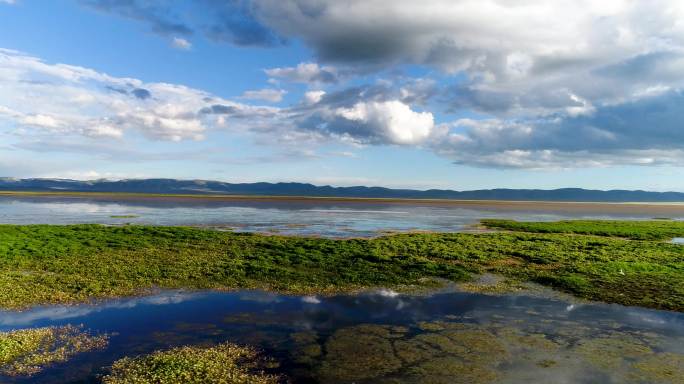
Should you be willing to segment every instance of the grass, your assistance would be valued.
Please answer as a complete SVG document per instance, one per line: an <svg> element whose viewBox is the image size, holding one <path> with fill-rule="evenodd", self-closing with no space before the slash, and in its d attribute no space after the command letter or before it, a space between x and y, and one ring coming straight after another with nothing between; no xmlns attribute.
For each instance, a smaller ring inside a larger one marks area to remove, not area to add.
<svg viewBox="0 0 684 384"><path fill-rule="evenodd" d="M502 275L514 281L534 281L587 299L670 310L684 311L684 247L660 241L666 236L676 232L680 224L673 222L583 222L571 223L523 223L513 232L471 234L461 233L429 233L403 234L370 239L341 240L234 233L186 227L72 225L68 226L34 225L0 225L0 306L13 309L47 303L68 303L100 298L139 294L152 287L214 289L258 288L293 293L326 293L356 290L369 287L402 287L428 284L431 278L468 281L476 274L488 272ZM485 225L512 230L516 222L484 221ZM522 232L542 229L568 232L574 234ZM649 240L627 240L622 237L645 238Z"/></svg>
<svg viewBox="0 0 684 384"><path fill-rule="evenodd" d="M92 350L104 348L108 342L108 336L92 336L85 332L79 327L68 325L67 326L26 329L7 332L0 332L0 375L15 376L30 376L38 373L48 366L52 364L66 361L74 355Z"/></svg>
<svg viewBox="0 0 684 384"><path fill-rule="evenodd" d="M605 236L626 238L636 240L665 240L684 235L684 221L673 221L662 218L655 218L650 221L619 221L597 220L571 220L552 222L520 222L512 220L490 219L481 222L485 227L516 231L539 233L566 233Z"/></svg>
<svg viewBox="0 0 684 384"><path fill-rule="evenodd" d="M254 348L243 347L228 343L212 347L202 347L186 346L164 351L158 351L151 354L133 358L126 357L113 363L111 374L103 378L103 384L201 384L207 383L228 384L275 384L279 382L279 376L265 374L263 370L269 365L269 361L261 358Z"/></svg>

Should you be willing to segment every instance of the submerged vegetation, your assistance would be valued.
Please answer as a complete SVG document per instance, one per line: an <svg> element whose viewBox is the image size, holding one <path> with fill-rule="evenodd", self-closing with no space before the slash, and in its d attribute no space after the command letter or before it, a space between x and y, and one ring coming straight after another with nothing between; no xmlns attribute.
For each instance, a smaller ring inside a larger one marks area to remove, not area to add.
<svg viewBox="0 0 684 384"><path fill-rule="evenodd" d="M596 382L599 376L605 382L638 383L684 383L684 354L662 351L671 340L661 335L613 328L604 324L595 328L561 318L549 319L542 323L532 322L519 323L509 319L491 318L483 323L470 323L467 319L457 318L440 321L422 322L406 327L378 324L362 324L339 329L324 341L314 333L306 336L293 335L294 348L291 352L296 360L307 367L314 380L327 383L450 383L542 382Z"/></svg>
<svg viewBox="0 0 684 384"><path fill-rule="evenodd" d="M15 376L30 376L38 373L51 364L63 362L77 354L103 348L109 343L107 335L93 336L84 331L79 327L68 325L59 327L48 327L18 330L7 332L0 332L0 375Z"/></svg>
<svg viewBox="0 0 684 384"><path fill-rule="evenodd" d="M244 347L228 343L224 343L213 347L179 347L171 350L155 352L151 354L133 358L126 357L113 363L111 374L103 378L103 384L201 384L207 383L226 384L275 384L279 382L279 376L263 373L274 362L260 356L257 351L249 347Z"/></svg>
<svg viewBox="0 0 684 384"><path fill-rule="evenodd" d="M485 225L516 232L480 233L427 233L401 234L370 239L350 239L342 240L236 233L189 227L70 225L0 225L0 305L6 308L19 308L42 303L63 303L141 293L153 287L215 289L258 288L295 293L327 293L375 287L408 288L433 284L438 279L467 282L476 274L489 273L504 275L507 285L515 286L515 282L531 281L556 288L584 298L624 304L684 311L684 247L662 241L666 237L684 234L683 223L671 221L632 222L590 221L547 223L524 223L486 220Z"/></svg>

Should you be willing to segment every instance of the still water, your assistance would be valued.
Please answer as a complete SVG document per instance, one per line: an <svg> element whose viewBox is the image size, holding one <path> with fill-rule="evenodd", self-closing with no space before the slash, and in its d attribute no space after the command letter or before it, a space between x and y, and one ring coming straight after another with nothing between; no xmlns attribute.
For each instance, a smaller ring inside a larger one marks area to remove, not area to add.
<svg viewBox="0 0 684 384"><path fill-rule="evenodd" d="M332 237L373 236L383 232L424 230L437 231L460 231L484 218L507 218L530 221L534 220L545 221L586 218L605 219L647 219L663 215L658 206L652 206L654 211L644 210L616 209L602 204L589 205L579 209L569 209L561 204L550 208L536 207L533 203L517 206L482 204L416 204L316 201L214 201L202 199L189 199L181 201L162 199L128 199L124 200L108 199L53 197L16 197L0 196L0 223L21 224L61 224L94 223L120 225L128 223L137 224L211 226L241 231L269 232L296 235L311 235ZM682 209L667 211L669 218L684 219L684 205Z"/></svg>
<svg viewBox="0 0 684 384"><path fill-rule="evenodd" d="M3 383L68 383L93 382L118 358L186 344L218 343L226 341L256 345L282 363L278 370L297 382L346 383L529 383L681 383L682 377L668 375L684 368L684 314L596 303L584 303L522 294L493 296L461 292L450 289L423 296L400 295L388 290L330 297L286 296L257 291L220 292L162 292L153 296L117 300L94 305L40 307L24 312L0 312L0 330L63 324L81 324L94 334L111 334L109 347L101 351L85 353L31 378L0 378Z"/></svg>

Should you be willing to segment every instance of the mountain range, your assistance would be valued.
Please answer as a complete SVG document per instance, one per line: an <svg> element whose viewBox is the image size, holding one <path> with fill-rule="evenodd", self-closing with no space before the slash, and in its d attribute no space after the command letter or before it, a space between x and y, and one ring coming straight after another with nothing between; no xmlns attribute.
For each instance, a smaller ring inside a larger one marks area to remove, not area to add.
<svg viewBox="0 0 684 384"><path fill-rule="evenodd" d="M359 186L344 187L320 186L304 183L232 183L204 180L152 179L97 180L84 181L65 179L53 179L39 178L21 179L5 177L0 179L0 191L65 192L113 192L171 194L246 195L287 196L373 198L442 199L479 200L561 201L606 202L684 202L684 192L657 192L638 190L593 190L578 188L566 188L549 190L535 189L493 189L462 191L435 189L422 190Z"/></svg>

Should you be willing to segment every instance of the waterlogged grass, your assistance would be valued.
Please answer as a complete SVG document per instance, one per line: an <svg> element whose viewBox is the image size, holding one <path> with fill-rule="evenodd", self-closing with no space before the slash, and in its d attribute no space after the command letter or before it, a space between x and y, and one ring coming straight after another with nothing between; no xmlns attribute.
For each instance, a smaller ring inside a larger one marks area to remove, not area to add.
<svg viewBox="0 0 684 384"><path fill-rule="evenodd" d="M63 362L77 354L103 348L107 345L108 339L107 335L93 336L84 331L79 327L69 325L58 327L48 327L17 330L9 332L0 332L0 375L15 376L30 376L38 373L52 364Z"/></svg>
<svg viewBox="0 0 684 384"><path fill-rule="evenodd" d="M370 239L352 239L342 240L233 233L186 227L131 226L113 227L94 225L51 226L47 225L0 226L0 305L7 308L19 308L42 303L63 303L142 293L151 287L217 289L256 288L295 293L325 293L356 290L369 287L409 288L434 283L434 278L468 282L475 274L492 273L505 276L512 286L517 281L533 281L589 299L625 304L684 311L684 247L660 241L668 229L660 226L673 222L634 223L630 222L590 222L578 222L578 227L592 228L591 235L515 232L470 234L462 233L427 233L403 234ZM594 235L615 232L614 228L623 228L620 234L642 230L651 241Z"/></svg>
<svg viewBox="0 0 684 384"><path fill-rule="evenodd" d="M512 220L492 219L482 220L481 222L485 227L492 228L537 233L563 233L618 237L639 240L665 240L684 235L684 221L674 221L661 218L656 218L650 221L619 221L597 220L572 220L552 222L521 222Z"/></svg>
<svg viewBox="0 0 684 384"><path fill-rule="evenodd" d="M212 347L200 347L186 346L164 351L160 351L134 358L127 357L117 361L113 364L111 374L103 378L103 384L202 384L206 383L225 384L274 384L279 382L279 377L264 373L264 370L272 366L273 362L260 356L255 349L227 343Z"/></svg>

